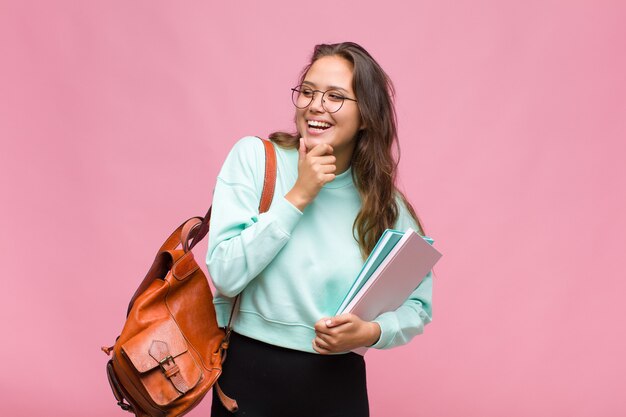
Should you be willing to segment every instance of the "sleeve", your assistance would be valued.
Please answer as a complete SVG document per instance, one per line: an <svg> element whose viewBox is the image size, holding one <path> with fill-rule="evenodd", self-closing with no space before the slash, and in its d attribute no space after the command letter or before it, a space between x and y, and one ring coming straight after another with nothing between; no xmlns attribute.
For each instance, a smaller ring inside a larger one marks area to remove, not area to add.
<svg viewBox="0 0 626 417"><path fill-rule="evenodd" d="M214 284L219 293L227 297L233 297L238 294L269 264L288 241L302 213L281 195L275 195L270 210L259 215L259 206L265 167L265 159L263 145L257 137L246 137L237 142L229 154L218 176L214 191L206 263Z"/></svg>
<svg viewBox="0 0 626 417"><path fill-rule="evenodd" d="M432 321L432 270L423 279L419 285L399 308L393 311L383 313L372 321L378 323L381 329L381 334L379 340L370 347L378 349L388 349L408 343L415 336L423 333L425 325ZM410 227L417 231L420 230L415 222L408 212L403 202L399 198L398 202L400 210L400 215L395 227L399 230L405 230Z"/></svg>

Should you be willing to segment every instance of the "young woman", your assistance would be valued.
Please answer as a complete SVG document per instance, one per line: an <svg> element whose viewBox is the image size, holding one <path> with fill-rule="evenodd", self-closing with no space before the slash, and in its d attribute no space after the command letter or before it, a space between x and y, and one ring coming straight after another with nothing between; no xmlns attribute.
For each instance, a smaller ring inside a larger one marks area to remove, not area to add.
<svg viewBox="0 0 626 417"><path fill-rule="evenodd" d="M220 381L221 389L239 403L237 415L278 417L369 416L364 358L350 350L364 346L385 349L404 344L420 332L431 319L432 277L428 275L401 307L367 322L352 314L334 315L367 257L386 228L422 230L413 209L395 185L397 163L392 153L396 140L396 118L392 100L393 88L388 76L366 50L354 43L347 43L316 46L310 63L304 70L297 87L292 88L297 134L278 132L270 135L277 153L277 178L274 198L270 210L260 215L258 209L263 184L265 161L263 145L257 137L242 138L230 152L220 172L214 192L207 265L217 291L214 301L220 326L227 325L234 296L241 293L239 309L233 324L234 331ZM230 416L214 394L212 416Z"/></svg>

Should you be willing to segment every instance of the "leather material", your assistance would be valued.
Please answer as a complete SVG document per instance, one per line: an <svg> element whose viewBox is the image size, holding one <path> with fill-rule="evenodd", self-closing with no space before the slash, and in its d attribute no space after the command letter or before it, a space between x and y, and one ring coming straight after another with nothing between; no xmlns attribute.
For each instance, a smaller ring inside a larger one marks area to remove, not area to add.
<svg viewBox="0 0 626 417"><path fill-rule="evenodd" d="M221 402L225 407L228 410L234 413L238 410L238 406L237 402L232 399L224 394L218 382L217 384L216 382L214 389L218 390L217 391L218 396Z"/></svg>
<svg viewBox="0 0 626 417"><path fill-rule="evenodd" d="M265 146L266 166L262 197L261 198L260 207L269 207L273 199L276 180L276 155L271 141L263 141ZM273 167L272 169L268 169L268 167Z"/></svg>
<svg viewBox="0 0 626 417"><path fill-rule="evenodd" d="M107 376L118 405L124 410L143 417L167 417L180 416L195 407L215 384L220 374L228 345L229 327L225 330L218 327L215 310L212 302L213 297L207 278L195 260L191 248L208 233L211 209L204 218L194 217L181 224L165 241L159 250L151 267L130 301L125 325L114 346L101 348L105 353L113 355L107 366ZM263 140L266 156L266 166L264 186L259 208L260 212L267 211L272 201L276 176L275 151L271 142ZM233 412L237 410L237 402L226 395L216 386L219 397L225 407Z"/></svg>

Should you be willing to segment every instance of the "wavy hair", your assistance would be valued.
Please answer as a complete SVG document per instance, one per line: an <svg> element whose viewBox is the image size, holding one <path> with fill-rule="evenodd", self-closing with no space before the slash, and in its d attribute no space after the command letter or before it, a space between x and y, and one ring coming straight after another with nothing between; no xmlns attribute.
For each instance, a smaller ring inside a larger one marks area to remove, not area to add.
<svg viewBox="0 0 626 417"><path fill-rule="evenodd" d="M385 229L393 227L399 215L399 201L404 204L420 229L420 233L424 233L422 225L412 206L396 185L396 177L400 150L397 138L397 120L393 101L395 90L389 77L369 53L361 46L351 41L337 44L322 44L315 46L310 62L303 70L300 76L300 85L315 61L325 56L339 56L351 63L353 67L352 87L357 98L360 115L364 128L357 133L355 148L351 159L352 173L355 184L361 198L361 208L355 219L353 226L353 235L359 246L363 259L369 255ZM300 135L283 132L274 132L268 138L284 148L298 148ZM397 152L397 159L392 150L395 144Z"/></svg>

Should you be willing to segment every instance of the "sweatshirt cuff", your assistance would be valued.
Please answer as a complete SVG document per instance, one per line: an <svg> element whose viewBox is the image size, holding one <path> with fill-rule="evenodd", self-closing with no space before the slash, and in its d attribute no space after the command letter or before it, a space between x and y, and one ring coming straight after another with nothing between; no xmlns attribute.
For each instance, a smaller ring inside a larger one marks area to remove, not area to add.
<svg viewBox="0 0 626 417"><path fill-rule="evenodd" d="M395 312L387 312L382 314L372 321L378 323L381 329L381 334L379 340L370 348L383 349L388 348L394 338L394 336L398 331L400 327Z"/></svg>
<svg viewBox="0 0 626 417"><path fill-rule="evenodd" d="M300 219L303 213L282 196L273 202L271 208L267 213L274 217L277 225L285 234L290 235Z"/></svg>

